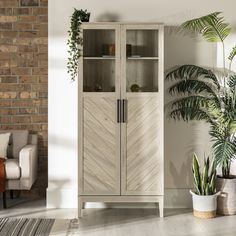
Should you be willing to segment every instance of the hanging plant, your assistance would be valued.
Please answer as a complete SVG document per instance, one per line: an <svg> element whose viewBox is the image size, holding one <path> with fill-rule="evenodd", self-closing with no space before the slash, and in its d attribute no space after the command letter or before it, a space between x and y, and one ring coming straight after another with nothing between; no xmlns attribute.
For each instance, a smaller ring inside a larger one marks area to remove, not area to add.
<svg viewBox="0 0 236 236"><path fill-rule="evenodd" d="M69 53L68 61L67 66L68 72L70 75L72 80L74 81L78 75L78 61L81 56L81 45L83 44L83 40L80 34L80 27L83 21L84 22L89 22L90 14L87 10L80 10L74 9L74 12L71 17L70 28L69 32L68 30L69 36L67 44L69 47L68 53Z"/></svg>

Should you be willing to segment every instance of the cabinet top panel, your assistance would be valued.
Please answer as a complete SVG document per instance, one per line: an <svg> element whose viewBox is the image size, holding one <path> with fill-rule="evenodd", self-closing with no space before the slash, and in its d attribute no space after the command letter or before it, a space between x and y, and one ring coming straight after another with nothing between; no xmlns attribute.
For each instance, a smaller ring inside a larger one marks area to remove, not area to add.
<svg viewBox="0 0 236 236"><path fill-rule="evenodd" d="M141 25L146 26L164 26L164 24L159 22L86 22L82 23L82 28L89 28L95 26L95 27L98 26L104 26L104 25L112 27L113 25L114 27L121 26L129 26L127 25L134 26L143 26Z"/></svg>

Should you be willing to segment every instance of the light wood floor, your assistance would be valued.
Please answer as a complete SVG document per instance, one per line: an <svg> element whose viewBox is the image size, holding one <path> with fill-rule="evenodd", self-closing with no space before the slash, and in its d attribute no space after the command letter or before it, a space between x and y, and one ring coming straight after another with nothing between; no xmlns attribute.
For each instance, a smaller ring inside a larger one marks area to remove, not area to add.
<svg viewBox="0 0 236 236"><path fill-rule="evenodd" d="M204 220L198 219L192 216L191 210L182 209L172 210L165 210L165 218L161 219L156 214L156 209L101 209L95 210L89 209L84 211L84 217L80 220L79 225L72 235L101 236L236 236L236 216L226 217L219 217L209 220Z"/></svg>
<svg viewBox="0 0 236 236"><path fill-rule="evenodd" d="M83 213L83 217L80 221L74 220L66 226L61 225L60 221L57 223L61 226L61 230L56 230L54 235L61 236L76 236L74 235L83 236L161 236L236 236L236 216L220 217L209 220L204 220L198 219L192 216L191 210L185 209L165 209L165 217L162 219L157 216L156 209L85 209ZM44 200L29 201L20 199L16 200L8 200L9 209L4 210L0 208L0 217L13 217L48 218L73 219L76 214L76 209L46 209ZM66 230L70 227L70 231Z"/></svg>

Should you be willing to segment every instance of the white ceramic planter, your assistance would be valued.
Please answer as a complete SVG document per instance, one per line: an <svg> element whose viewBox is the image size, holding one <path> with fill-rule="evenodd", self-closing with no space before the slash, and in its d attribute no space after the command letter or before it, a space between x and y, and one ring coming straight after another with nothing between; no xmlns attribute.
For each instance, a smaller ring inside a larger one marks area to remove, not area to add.
<svg viewBox="0 0 236 236"><path fill-rule="evenodd" d="M217 202L217 196L221 193L219 192L213 195L206 195L208 196L198 195L196 194L190 190L191 196L192 194L193 206L193 215L199 218L205 218L203 219L213 218L216 216Z"/></svg>
<svg viewBox="0 0 236 236"><path fill-rule="evenodd" d="M217 212L222 215L232 215L236 214L236 175L235 178L229 179L228 179L217 177L216 182L216 187L217 191L221 191L221 193L217 201Z"/></svg>

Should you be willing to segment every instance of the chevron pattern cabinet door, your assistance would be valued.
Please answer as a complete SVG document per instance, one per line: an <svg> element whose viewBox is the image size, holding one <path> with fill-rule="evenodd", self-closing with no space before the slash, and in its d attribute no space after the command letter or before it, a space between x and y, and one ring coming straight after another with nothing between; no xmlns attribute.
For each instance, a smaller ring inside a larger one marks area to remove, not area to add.
<svg viewBox="0 0 236 236"><path fill-rule="evenodd" d="M99 97L84 97L83 104L83 176L83 195L113 195L120 194L120 155L119 146L120 138L119 134L120 130L118 123L116 121L116 99L109 97Z"/></svg>
<svg viewBox="0 0 236 236"><path fill-rule="evenodd" d="M163 195L163 154L162 150L163 146L161 142L163 133L161 130L163 128L161 123L162 119L161 115L163 114L159 105L158 98L156 97L133 97L128 99L127 104L126 144L126 151L125 149L126 156L124 161L126 170L123 173L123 181L125 181L124 194L129 195Z"/></svg>

